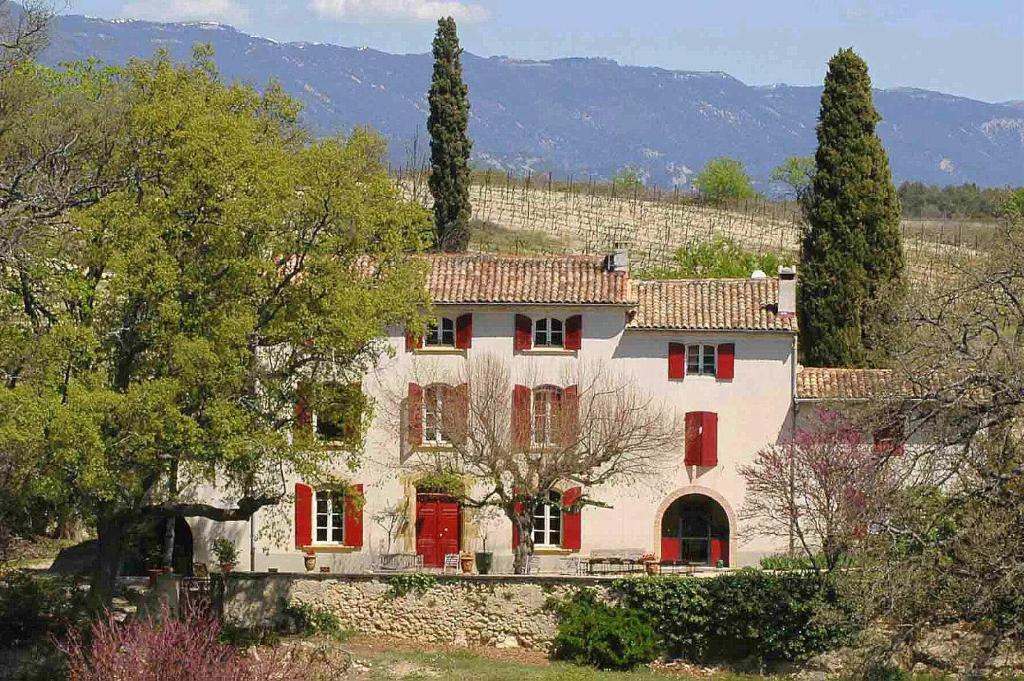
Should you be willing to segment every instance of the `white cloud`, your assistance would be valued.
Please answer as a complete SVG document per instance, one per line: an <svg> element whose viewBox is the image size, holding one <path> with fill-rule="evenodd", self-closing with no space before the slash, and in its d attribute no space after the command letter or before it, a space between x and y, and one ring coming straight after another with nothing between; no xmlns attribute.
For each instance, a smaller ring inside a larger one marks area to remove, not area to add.
<svg viewBox="0 0 1024 681"><path fill-rule="evenodd" d="M488 16L487 10L479 5L465 3L457 0L311 0L310 7L317 13L323 16L360 21L386 21L431 22L443 16L451 16L458 21L467 22L484 21Z"/></svg>
<svg viewBox="0 0 1024 681"><path fill-rule="evenodd" d="M244 23L248 17L248 11L234 0L135 0L122 6L123 15L130 17L155 21L218 21L232 23Z"/></svg>

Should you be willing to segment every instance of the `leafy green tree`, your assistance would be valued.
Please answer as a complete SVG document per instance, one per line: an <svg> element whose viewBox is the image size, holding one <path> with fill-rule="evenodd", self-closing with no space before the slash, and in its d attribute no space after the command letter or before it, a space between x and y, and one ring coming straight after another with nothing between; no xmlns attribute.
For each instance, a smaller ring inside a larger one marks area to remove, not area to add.
<svg viewBox="0 0 1024 681"><path fill-rule="evenodd" d="M628 191L640 190L644 189L644 184L643 177L637 169L631 166L625 166L611 178L614 185L621 187Z"/></svg>
<svg viewBox="0 0 1024 681"><path fill-rule="evenodd" d="M468 89L462 79L461 54L454 18L440 18L433 44L434 65L432 81L428 97L430 110L427 126L431 139L431 172L428 183L434 202L435 247L443 251L465 251L470 241L469 160L472 143L468 135L469 110Z"/></svg>
<svg viewBox="0 0 1024 681"><path fill-rule="evenodd" d="M747 278L756 270L760 270L770 275L775 273L780 265L785 264L788 260L784 255L773 253L758 253L745 249L733 239L722 235L716 235L710 239L694 243L680 248L675 252L672 266L655 269L645 275L657 279L708 278Z"/></svg>
<svg viewBox="0 0 1024 681"><path fill-rule="evenodd" d="M65 96L96 101L105 107L103 149L71 157L79 174L104 179L76 205L53 204L60 220L36 222L42 227L0 261L0 435L23 463L21 470L58 496L70 497L94 519L98 537L95 594L109 598L127 537L138 523L182 516L228 521L248 519L256 509L284 500L286 475L324 476L359 454L330 452L306 429L294 429L294 408L303 385L353 380L380 355L385 325L415 319L423 305L423 270L406 254L423 246L430 227L425 210L401 200L383 165L384 141L366 132L313 142L297 123L298 106L273 84L261 95L249 86L223 84L204 50L191 67L174 66L166 55L109 70L75 67L63 74L35 68L18 71L36 100L0 131L0 169L15 167L24 148L8 136L29 132L44 150L65 139L91 139L80 118L54 119ZM344 416L351 410L324 402L349 391L309 391L311 408ZM194 490L215 480L225 493L210 504ZM36 173L51 173L50 164L37 164ZM5 193L12 184L6 175L0 182ZM24 181L42 185L45 178L28 177Z"/></svg>
<svg viewBox="0 0 1024 681"><path fill-rule="evenodd" d="M816 171L805 201L806 224L802 247L802 267L798 309L800 314L801 344L805 362L810 365L858 366L871 362L887 319L904 288L904 264L899 225L900 209L884 148L874 129L880 117L873 105L870 80L865 62L850 49L842 49L830 60L823 91L817 133Z"/></svg>
<svg viewBox="0 0 1024 681"><path fill-rule="evenodd" d="M809 189L815 170L815 162L813 157L790 157L774 169L769 177L770 181L784 185L788 188L788 195L799 200L803 198Z"/></svg>
<svg viewBox="0 0 1024 681"><path fill-rule="evenodd" d="M704 167L693 179L693 185L707 198L712 201L738 200L754 198L757 194L754 189L741 161L722 157L709 160Z"/></svg>

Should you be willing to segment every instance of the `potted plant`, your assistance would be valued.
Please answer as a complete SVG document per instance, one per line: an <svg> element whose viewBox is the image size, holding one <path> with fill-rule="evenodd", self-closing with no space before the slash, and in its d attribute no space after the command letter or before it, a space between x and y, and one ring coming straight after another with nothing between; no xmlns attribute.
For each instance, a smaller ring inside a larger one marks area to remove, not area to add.
<svg viewBox="0 0 1024 681"><path fill-rule="evenodd" d="M480 575L485 575L489 574L493 563L493 553L487 551L487 536L483 536L482 551L476 552L475 556L475 560L477 571Z"/></svg>
<svg viewBox="0 0 1024 681"><path fill-rule="evenodd" d="M313 551L307 550L304 554L304 567L307 572L311 572L315 570L317 560L316 555Z"/></svg>
<svg viewBox="0 0 1024 681"><path fill-rule="evenodd" d="M653 553L645 553L641 559L644 564L646 573L649 575L656 575L661 573L661 566L656 557Z"/></svg>
<svg viewBox="0 0 1024 681"><path fill-rule="evenodd" d="M469 551L460 553L460 561L463 574L468 574L472 572L474 561L474 557Z"/></svg>
<svg viewBox="0 0 1024 681"><path fill-rule="evenodd" d="M149 579L149 586L155 586L158 578L166 571L162 564L163 554L162 550L157 547L152 547L146 555L145 559L146 567L146 573Z"/></svg>
<svg viewBox="0 0 1024 681"><path fill-rule="evenodd" d="M220 566L222 573L226 574L232 571L237 563L237 551L233 542L223 537L215 540L211 546L211 550Z"/></svg>

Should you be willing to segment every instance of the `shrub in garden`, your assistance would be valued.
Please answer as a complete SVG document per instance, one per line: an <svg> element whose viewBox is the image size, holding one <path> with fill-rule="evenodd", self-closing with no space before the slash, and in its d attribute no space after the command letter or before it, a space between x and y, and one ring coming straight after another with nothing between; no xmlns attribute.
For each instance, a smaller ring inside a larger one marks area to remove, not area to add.
<svg viewBox="0 0 1024 681"><path fill-rule="evenodd" d="M612 606L597 600L591 591L582 591L560 606L558 630L552 644L552 657L583 665L589 665L603 669L626 670L649 663L658 657L660 648L655 631L642 613L627 608Z"/></svg>
<svg viewBox="0 0 1024 681"><path fill-rule="evenodd" d="M669 576L621 579L615 582L613 590L622 606L646 613L664 643L667 654L695 660L755 657L764 660L802 660L845 643L852 633L850 613L827 578L801 573L775 574L750 569L706 579L681 576Z"/></svg>
<svg viewBox="0 0 1024 681"><path fill-rule="evenodd" d="M34 643L55 635L61 635L84 617L86 593L78 589L73 579L46 576L41 578L22 570L15 570L4 574L0 578L0 645L13 647Z"/></svg>
<svg viewBox="0 0 1024 681"><path fill-rule="evenodd" d="M165 609L159 619L136 619L121 623L110 616L93 624L87 637L73 632L60 647L67 657L71 681L108 681L112 679L129 679L136 681L287 681L294 679L317 679L317 672L306 658L283 648L264 649L253 655L247 655L233 646L220 642L220 625L214 618L205 617L171 618Z"/></svg>

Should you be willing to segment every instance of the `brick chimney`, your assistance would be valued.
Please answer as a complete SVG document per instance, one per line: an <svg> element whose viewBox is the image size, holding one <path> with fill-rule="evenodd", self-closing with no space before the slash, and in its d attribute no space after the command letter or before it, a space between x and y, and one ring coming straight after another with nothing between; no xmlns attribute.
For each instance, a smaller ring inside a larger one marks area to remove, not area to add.
<svg viewBox="0 0 1024 681"><path fill-rule="evenodd" d="M778 271L778 277L779 281L778 290L778 294L777 311L780 316L791 316L796 314L796 297L797 275L795 266L779 266Z"/></svg>
<svg viewBox="0 0 1024 681"><path fill-rule="evenodd" d="M619 272L628 273L629 269L628 246L623 242L615 242L612 253L605 258L605 265L608 272Z"/></svg>

